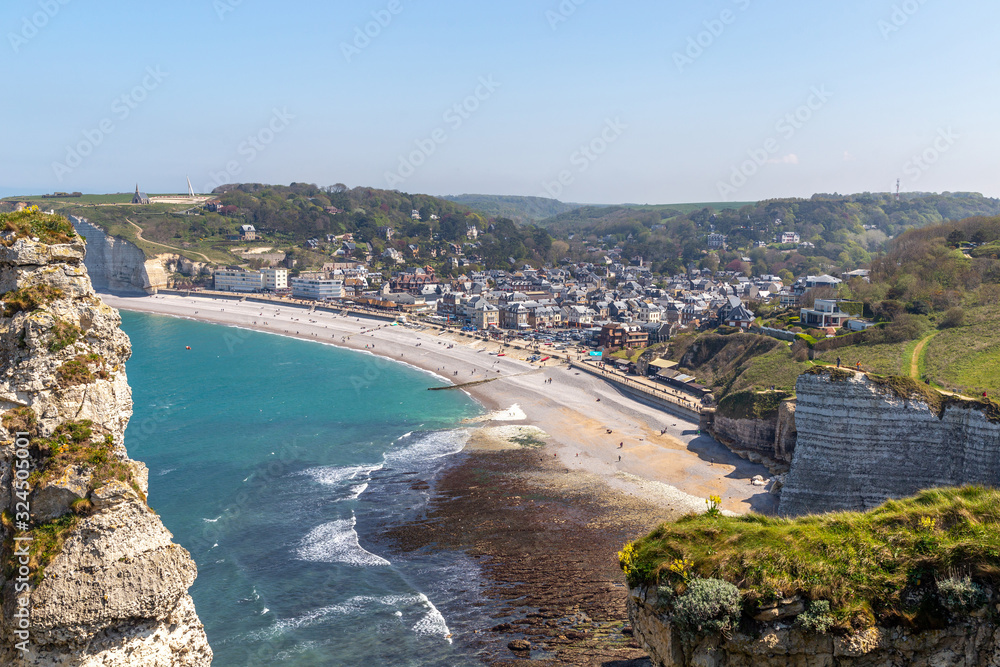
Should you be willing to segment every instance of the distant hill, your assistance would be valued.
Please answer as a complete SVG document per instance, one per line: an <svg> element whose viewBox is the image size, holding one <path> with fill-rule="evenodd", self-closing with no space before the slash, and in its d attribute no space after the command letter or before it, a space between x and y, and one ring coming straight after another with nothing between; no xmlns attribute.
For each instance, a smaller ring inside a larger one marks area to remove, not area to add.
<svg viewBox="0 0 1000 667"><path fill-rule="evenodd" d="M462 204L427 195L363 187L349 188L342 184L320 188L313 184L272 185L259 183L236 183L219 186L211 193L220 203L214 212L190 203L155 202L149 205L131 205L131 194L103 195L68 194L56 197L39 195L0 202L0 208L12 209L19 200L64 214L83 216L110 234L133 242L149 255L172 250L200 261L208 260L220 264L242 264L246 258L231 253L249 244L233 238L241 225L252 224L264 238L253 245L276 248L295 259L301 269L321 267L342 245L333 237L350 233L358 243L370 243L377 258L390 247L400 252L409 264L433 266L442 273L465 271L447 263L447 255L455 255L454 246L464 246L463 258L479 268L508 268L526 263L540 264L553 259L552 240L547 233L528 224L520 226L498 217L483 215Z"/></svg>
<svg viewBox="0 0 1000 667"><path fill-rule="evenodd" d="M442 199L466 206L489 217L497 217L508 218L520 224L529 224L580 208L584 204L566 203L552 199L528 196L463 194L456 196L446 196Z"/></svg>

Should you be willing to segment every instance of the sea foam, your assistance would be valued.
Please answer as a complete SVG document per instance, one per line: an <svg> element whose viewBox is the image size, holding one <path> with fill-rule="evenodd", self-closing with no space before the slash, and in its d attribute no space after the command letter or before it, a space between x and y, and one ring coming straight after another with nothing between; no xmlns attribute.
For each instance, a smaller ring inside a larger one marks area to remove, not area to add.
<svg viewBox="0 0 1000 667"><path fill-rule="evenodd" d="M323 524L312 530L302 541L297 549L297 555L300 560L315 562L338 563L367 567L388 566L391 562L370 552L360 546L355 528L356 520L353 515L350 519L337 520Z"/></svg>

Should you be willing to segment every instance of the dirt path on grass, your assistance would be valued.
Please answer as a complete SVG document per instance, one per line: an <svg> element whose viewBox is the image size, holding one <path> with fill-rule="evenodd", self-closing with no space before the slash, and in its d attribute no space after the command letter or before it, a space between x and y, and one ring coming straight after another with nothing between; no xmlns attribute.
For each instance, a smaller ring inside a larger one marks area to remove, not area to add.
<svg viewBox="0 0 1000 667"><path fill-rule="evenodd" d="M935 336L937 332L934 332L919 341L914 350L912 355L909 374L912 379L919 380L919 361L930 340Z"/></svg>
<svg viewBox="0 0 1000 667"><path fill-rule="evenodd" d="M145 239L142 235L143 229L127 218L125 218L126 222L127 222L136 229L136 235L138 239L146 243L168 249L176 252L179 254L184 255L185 253L202 257L207 263L214 264L214 262L205 255L201 253L175 247Z"/></svg>

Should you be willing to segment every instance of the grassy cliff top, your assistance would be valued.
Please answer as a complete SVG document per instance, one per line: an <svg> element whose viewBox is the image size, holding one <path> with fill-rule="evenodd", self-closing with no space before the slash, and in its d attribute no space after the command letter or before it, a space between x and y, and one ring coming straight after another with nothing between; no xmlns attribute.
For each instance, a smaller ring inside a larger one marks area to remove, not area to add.
<svg viewBox="0 0 1000 667"><path fill-rule="evenodd" d="M62 244L69 243L78 238L70 222L65 218L59 215L52 215L41 213L36 206L32 206L17 212L5 213L0 213L0 231L14 233L3 241L7 246L11 245L19 238L36 238L41 242L47 244Z"/></svg>
<svg viewBox="0 0 1000 667"><path fill-rule="evenodd" d="M969 576L979 585L996 590L1000 577L1000 490L975 487L927 490L912 498L891 501L871 511L834 513L790 519L749 515L738 517L690 515L672 523L665 523L624 550L632 555L623 565L630 585L651 584L681 588L693 578L719 578L737 585L747 608L792 595L830 602L837 626L844 630L871 626L940 627L948 616L935 602L939 582L949 578Z"/></svg>

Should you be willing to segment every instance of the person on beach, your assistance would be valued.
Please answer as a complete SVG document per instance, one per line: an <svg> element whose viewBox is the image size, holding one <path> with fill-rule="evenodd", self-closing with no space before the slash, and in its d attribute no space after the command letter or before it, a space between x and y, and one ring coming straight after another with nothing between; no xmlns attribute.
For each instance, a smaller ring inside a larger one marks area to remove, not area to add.
<svg viewBox="0 0 1000 667"><path fill-rule="evenodd" d="M837 368L840 368L841 366L841 358L838 356L836 360L836 364Z"/></svg>

